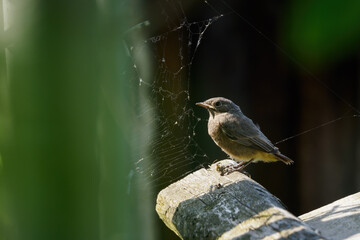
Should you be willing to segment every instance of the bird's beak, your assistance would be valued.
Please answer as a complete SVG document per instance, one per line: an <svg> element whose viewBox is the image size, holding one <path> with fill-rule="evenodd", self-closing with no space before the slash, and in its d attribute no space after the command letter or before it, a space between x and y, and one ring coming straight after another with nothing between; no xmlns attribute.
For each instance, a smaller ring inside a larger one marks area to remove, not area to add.
<svg viewBox="0 0 360 240"><path fill-rule="evenodd" d="M197 106L199 106L209 109L213 109L213 106L210 105L203 102L196 103Z"/></svg>

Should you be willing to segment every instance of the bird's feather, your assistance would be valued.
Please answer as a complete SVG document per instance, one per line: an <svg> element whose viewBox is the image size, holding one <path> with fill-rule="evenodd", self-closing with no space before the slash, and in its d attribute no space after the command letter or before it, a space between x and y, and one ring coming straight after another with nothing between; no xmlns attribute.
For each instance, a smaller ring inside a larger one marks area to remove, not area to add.
<svg viewBox="0 0 360 240"><path fill-rule="evenodd" d="M254 148L263 151L271 153L272 152L277 152L278 150L271 142L259 129L253 122L253 121L245 116L241 116L227 113L222 118L223 121L219 121L221 130L232 140L237 142L242 145Z"/></svg>

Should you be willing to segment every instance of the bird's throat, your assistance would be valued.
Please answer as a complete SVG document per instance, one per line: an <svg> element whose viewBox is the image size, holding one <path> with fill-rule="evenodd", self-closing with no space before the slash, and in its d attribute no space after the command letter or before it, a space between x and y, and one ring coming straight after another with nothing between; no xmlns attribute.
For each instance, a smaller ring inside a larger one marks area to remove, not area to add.
<svg viewBox="0 0 360 240"><path fill-rule="evenodd" d="M207 110L208 110L210 117L214 118L215 117L215 113L213 109L208 108Z"/></svg>

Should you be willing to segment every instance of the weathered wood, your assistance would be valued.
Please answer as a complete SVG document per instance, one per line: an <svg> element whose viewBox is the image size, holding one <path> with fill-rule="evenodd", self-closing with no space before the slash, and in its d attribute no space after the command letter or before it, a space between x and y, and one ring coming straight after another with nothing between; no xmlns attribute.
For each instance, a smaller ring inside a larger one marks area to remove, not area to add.
<svg viewBox="0 0 360 240"><path fill-rule="evenodd" d="M336 201L332 203L322 207L300 216L298 217L309 225L319 230L324 237L335 240L338 239L344 239L351 240L360 239L360 192L355 194L354 194Z"/></svg>
<svg viewBox="0 0 360 240"><path fill-rule="evenodd" d="M318 233L292 214L288 212L279 200L259 184L254 181L243 174L236 172L226 176L221 176L216 169L220 165L234 164L232 160L224 160L214 164L208 169L201 169L191 174L162 190L158 195L156 209L157 213L167 226L183 239L291 239L323 239Z"/></svg>

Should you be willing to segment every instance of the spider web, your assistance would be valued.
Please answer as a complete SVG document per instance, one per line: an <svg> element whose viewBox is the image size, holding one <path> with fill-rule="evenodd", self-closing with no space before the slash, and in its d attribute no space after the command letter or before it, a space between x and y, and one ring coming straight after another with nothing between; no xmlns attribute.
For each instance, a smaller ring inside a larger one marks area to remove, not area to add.
<svg viewBox="0 0 360 240"><path fill-rule="evenodd" d="M166 26L166 30L142 39L134 41L126 41L125 46L133 62L133 69L136 77L132 79L136 85L142 102L137 110L136 121L141 122L144 128L139 130L137 138L139 148L135 166L136 172L144 176L148 185L160 188L172 183L192 172L208 165L211 161L197 142L196 129L201 120L194 112L190 94L189 83L191 79L191 68L195 61L197 51L203 41L207 31L211 26L216 25L217 20L230 14L234 14L247 24L269 43L272 45L304 72L308 74L312 80L320 82L326 90L333 94L352 109L359 113L355 108L293 58L249 21L233 9L225 1L204 1L202 8L207 8L211 13L201 19L192 20L183 7L184 1L169 0L159 5L159 13ZM343 116L277 142L277 144L300 135L343 119ZM131 29L143 30L153 24L150 20L137 25ZM151 129L144 134L144 129Z"/></svg>
<svg viewBox="0 0 360 240"><path fill-rule="evenodd" d="M147 184L153 187L162 187L171 183L196 170L206 166L209 160L206 154L198 145L196 139L196 128L201 119L196 116L190 103L190 97L189 83L191 76L191 67L196 57L196 53L208 28L220 18L221 14L194 21L188 19L180 2L176 1L169 1L167 6L162 6L161 14L167 26L167 31L151 37L136 42L126 41L126 48L133 61L133 69L136 76L135 80L141 98L145 98L137 111L136 121L141 122L145 129L152 129L145 135L140 128L136 138L139 142L138 157L135 166L136 171L145 177ZM152 71L149 75L144 68L144 52L150 57L149 61ZM152 24L148 20L134 27L136 29L143 28ZM146 146L145 151L141 146Z"/></svg>

